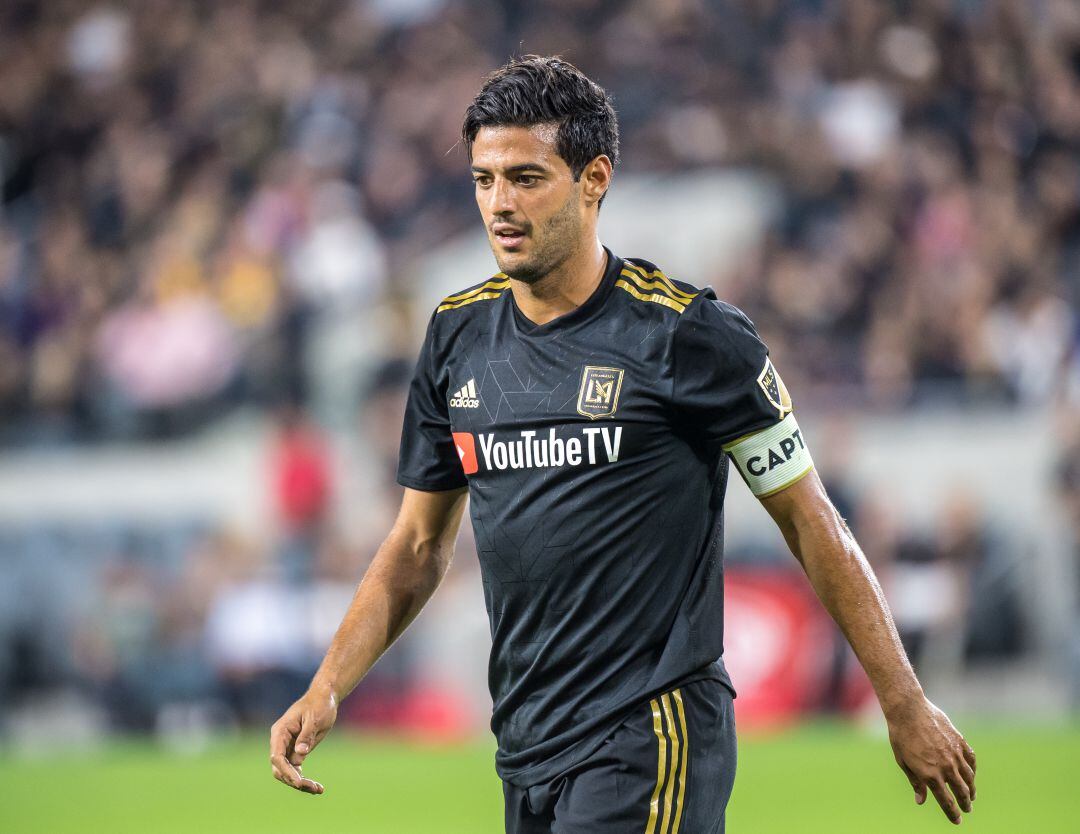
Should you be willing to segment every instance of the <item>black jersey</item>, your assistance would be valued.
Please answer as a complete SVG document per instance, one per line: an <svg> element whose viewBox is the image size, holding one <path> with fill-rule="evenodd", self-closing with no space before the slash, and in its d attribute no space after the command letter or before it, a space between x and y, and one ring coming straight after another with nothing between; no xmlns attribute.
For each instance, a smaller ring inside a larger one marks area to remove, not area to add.
<svg viewBox="0 0 1080 834"><path fill-rule="evenodd" d="M768 434L773 447L735 458L745 478L760 470L773 492L808 471L801 437L786 419L791 406L752 323L737 308L717 300L713 291L671 280L649 262L609 255L606 271L596 290L580 307L544 325L534 325L516 307L508 279L503 274L443 300L431 319L408 399L397 480L406 487L434 492L467 486L493 642L489 670L499 775L524 787L550 778L591 753L629 709L659 692L707 677L732 686L723 665L723 501L727 478L727 452L745 436Z"/></svg>

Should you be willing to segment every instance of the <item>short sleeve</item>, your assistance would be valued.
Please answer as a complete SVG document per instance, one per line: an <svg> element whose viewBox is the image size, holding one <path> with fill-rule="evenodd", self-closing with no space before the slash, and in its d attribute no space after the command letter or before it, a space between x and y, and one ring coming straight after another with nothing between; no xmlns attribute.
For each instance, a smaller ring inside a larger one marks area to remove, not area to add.
<svg viewBox="0 0 1080 834"><path fill-rule="evenodd" d="M705 298L691 305L679 319L674 332L673 400L680 416L712 441L726 444L744 435L767 427L782 420L792 409L786 390L772 366L767 349L750 320L737 307L711 298Z"/></svg>
<svg viewBox="0 0 1080 834"><path fill-rule="evenodd" d="M809 472L814 465L794 416L790 396L752 322L738 308L707 296L686 309L676 325L673 341L673 402L681 422L710 441L722 445L756 496L764 497L786 488Z"/></svg>
<svg viewBox="0 0 1080 834"><path fill-rule="evenodd" d="M434 315L426 333L409 391L402 432L396 481L403 486L424 491L443 491L467 486L467 481L453 440L445 392L445 380L440 389L440 375L435 372Z"/></svg>

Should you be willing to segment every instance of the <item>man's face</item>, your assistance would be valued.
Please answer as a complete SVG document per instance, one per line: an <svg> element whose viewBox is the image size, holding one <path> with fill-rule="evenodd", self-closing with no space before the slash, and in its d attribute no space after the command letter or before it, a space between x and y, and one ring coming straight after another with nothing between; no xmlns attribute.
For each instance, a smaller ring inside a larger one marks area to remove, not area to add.
<svg viewBox="0 0 1080 834"><path fill-rule="evenodd" d="M472 166L476 197L496 260L502 272L514 279L534 283L562 264L584 241L584 219L586 209L581 197L580 183L574 181L571 169L555 151L556 125L537 125L529 128L505 126L482 127L474 140Z"/></svg>

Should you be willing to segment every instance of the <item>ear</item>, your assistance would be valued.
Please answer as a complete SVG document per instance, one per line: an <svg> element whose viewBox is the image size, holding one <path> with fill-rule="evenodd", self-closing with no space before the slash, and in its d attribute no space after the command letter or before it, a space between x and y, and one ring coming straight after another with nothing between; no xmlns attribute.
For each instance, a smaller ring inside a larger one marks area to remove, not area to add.
<svg viewBox="0 0 1080 834"><path fill-rule="evenodd" d="M607 155L601 154L588 163L582 172L580 178L582 193L588 207L598 204L605 194L610 186L613 172L613 164Z"/></svg>

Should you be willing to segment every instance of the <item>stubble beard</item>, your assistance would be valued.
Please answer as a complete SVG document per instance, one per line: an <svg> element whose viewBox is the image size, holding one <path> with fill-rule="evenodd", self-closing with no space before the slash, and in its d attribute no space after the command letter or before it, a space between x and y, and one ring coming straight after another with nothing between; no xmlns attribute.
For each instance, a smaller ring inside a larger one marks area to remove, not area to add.
<svg viewBox="0 0 1080 834"><path fill-rule="evenodd" d="M525 261L510 265L499 264L501 271L512 279L531 285L535 285L565 262L580 244L580 219L577 213L575 196L573 192L560 210L545 222L539 229L539 234L531 237L534 247L533 252ZM496 253L496 261L500 260Z"/></svg>

